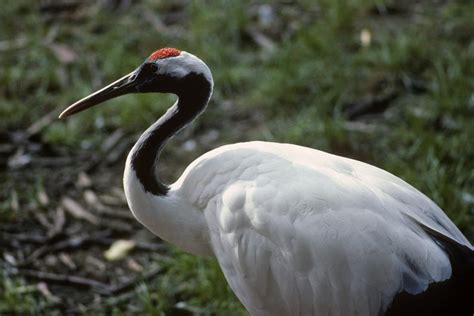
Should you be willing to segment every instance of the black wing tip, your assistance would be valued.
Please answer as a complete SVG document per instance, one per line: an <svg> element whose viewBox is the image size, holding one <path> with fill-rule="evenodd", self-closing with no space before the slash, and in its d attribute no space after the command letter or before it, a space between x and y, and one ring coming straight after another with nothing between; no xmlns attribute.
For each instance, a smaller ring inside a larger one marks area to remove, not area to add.
<svg viewBox="0 0 474 316"><path fill-rule="evenodd" d="M472 316L474 313L474 300L472 299L474 295L474 250L467 245L462 244L450 237L412 218L420 228L422 228L447 254L451 263L452 273L449 279L439 282L430 283L426 290L418 294L411 294L403 289L394 297L391 304L384 315L467 315Z"/></svg>

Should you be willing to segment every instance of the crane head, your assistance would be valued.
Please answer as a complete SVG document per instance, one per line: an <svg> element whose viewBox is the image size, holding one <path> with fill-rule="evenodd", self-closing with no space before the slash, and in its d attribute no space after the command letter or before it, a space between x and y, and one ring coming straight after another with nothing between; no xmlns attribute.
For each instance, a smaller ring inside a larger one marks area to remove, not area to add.
<svg viewBox="0 0 474 316"><path fill-rule="evenodd" d="M183 81L193 75L199 75L204 77L212 86L213 82L211 72L204 62L192 54L173 48L162 48L152 53L137 69L97 91L85 97L66 108L59 116L59 118L64 118L119 96L131 93L158 92L165 93L173 93L179 95L182 93Z"/></svg>

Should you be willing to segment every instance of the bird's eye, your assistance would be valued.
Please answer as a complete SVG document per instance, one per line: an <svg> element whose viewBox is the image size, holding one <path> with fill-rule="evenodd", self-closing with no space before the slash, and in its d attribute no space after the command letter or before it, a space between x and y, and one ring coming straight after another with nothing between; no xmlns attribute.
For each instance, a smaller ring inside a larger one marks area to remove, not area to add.
<svg viewBox="0 0 474 316"><path fill-rule="evenodd" d="M158 70L158 66L154 63L145 63L142 68L142 72L144 72L146 74L150 74L154 73Z"/></svg>
<svg viewBox="0 0 474 316"><path fill-rule="evenodd" d="M133 75L133 79L131 76L130 80L149 80L156 72L158 68L158 66L154 63L144 63L139 70Z"/></svg>

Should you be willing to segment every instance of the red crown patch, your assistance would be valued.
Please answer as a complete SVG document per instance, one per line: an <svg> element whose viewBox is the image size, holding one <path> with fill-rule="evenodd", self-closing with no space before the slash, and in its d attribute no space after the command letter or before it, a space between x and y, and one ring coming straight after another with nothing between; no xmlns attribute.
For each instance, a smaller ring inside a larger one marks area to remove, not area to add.
<svg viewBox="0 0 474 316"><path fill-rule="evenodd" d="M175 57L179 55L180 55L181 51L175 48L162 48L158 50L157 50L151 54L148 58L148 60L153 61L157 60L158 59L162 59L171 57Z"/></svg>

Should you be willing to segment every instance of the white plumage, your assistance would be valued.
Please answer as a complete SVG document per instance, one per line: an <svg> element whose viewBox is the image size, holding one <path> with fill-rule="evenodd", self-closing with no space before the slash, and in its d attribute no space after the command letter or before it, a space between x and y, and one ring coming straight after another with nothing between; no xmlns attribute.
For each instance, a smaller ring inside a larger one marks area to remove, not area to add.
<svg viewBox="0 0 474 316"><path fill-rule="evenodd" d="M142 190L128 164L124 184L131 209L139 221L160 236L192 253L215 255L232 289L253 315L353 315L377 315L379 310L385 310L402 287L414 294L424 291L430 282L448 279L451 273L449 258L415 221L420 222L468 246L468 241L432 201L402 180L380 169L361 162L294 145L263 142L251 142L220 147L200 157L189 166L177 182L173 184L167 198L161 199ZM186 214L180 219L175 218L182 210Z"/></svg>
<svg viewBox="0 0 474 316"><path fill-rule="evenodd" d="M429 286L453 278L453 252L432 234L439 234L471 255L467 260L472 272L472 246L469 242L435 203L407 183L387 172L364 163L296 145L261 142L250 142L224 146L208 152L191 163L179 179L168 187L154 181L155 161L160 150L169 138L201 112L209 100L213 84L209 69L195 56L183 52L158 50L159 58L151 58L124 81L125 77L112 84L114 93L123 86L137 85L137 92L150 91L177 93L179 100L165 115L145 132L129 154L125 168L124 185L130 208L138 220L155 234L191 253L216 257L231 288L252 315L380 315L388 311L398 295L404 292L411 297L428 292ZM63 117L117 95L98 98L95 93L92 100L86 97L66 110ZM188 91L199 91L197 82L208 80L208 92L199 97L191 97ZM142 75L152 66L151 75L152 80Z"/></svg>

